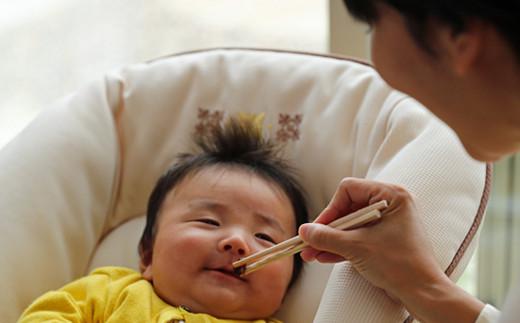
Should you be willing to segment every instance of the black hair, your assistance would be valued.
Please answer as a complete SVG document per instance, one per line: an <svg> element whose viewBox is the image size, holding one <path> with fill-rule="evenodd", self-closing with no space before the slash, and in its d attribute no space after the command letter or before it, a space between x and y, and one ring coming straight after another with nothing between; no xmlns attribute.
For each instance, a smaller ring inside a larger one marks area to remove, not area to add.
<svg viewBox="0 0 520 323"><path fill-rule="evenodd" d="M515 54L517 61L520 61L520 34L518 30L518 16L520 12L520 1L516 0L430 0L344 0L345 5L354 17L369 24L376 22L378 18L378 4L385 4L397 10L404 17L407 28L416 43L424 50L434 56L436 55L435 49L431 47L429 40L428 22L432 19L448 25L456 33L464 31L470 19L478 19L493 25L496 29L509 44Z"/></svg>
<svg viewBox="0 0 520 323"><path fill-rule="evenodd" d="M261 129L250 119L238 119L230 118L226 125L216 127L210 135L196 137L195 141L198 148L198 152L180 154L174 164L159 179L149 198L147 212L146 225L140 240L138 250L142 262L146 265L151 262L157 219L162 205L168 193L186 177L208 167L217 166L229 167L249 171L278 186L290 200L295 218L295 226L296 232L301 224L308 222L308 212L306 202L305 191L296 179L296 172L281 155L281 146L273 141L264 138L261 133ZM302 260L299 255L295 255L292 277L289 286L293 284L300 273L302 268Z"/></svg>

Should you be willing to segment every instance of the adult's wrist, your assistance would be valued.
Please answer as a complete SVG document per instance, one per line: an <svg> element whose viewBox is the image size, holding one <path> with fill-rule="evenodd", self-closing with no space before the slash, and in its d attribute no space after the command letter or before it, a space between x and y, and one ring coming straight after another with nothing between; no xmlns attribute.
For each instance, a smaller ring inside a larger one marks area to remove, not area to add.
<svg viewBox="0 0 520 323"><path fill-rule="evenodd" d="M439 276L427 282L414 284L404 288L402 293L398 297L412 316L421 322L426 323L448 322L469 323L474 323L477 319L485 304L465 291L444 275Z"/></svg>

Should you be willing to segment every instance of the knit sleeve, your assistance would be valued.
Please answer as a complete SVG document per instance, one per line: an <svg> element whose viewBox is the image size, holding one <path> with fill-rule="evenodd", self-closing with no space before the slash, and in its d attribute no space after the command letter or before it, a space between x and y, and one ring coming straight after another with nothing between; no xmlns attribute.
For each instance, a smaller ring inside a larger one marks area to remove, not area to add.
<svg viewBox="0 0 520 323"><path fill-rule="evenodd" d="M483 309L480 314L475 323L493 323L498 322L500 314L500 313L497 309L492 306L488 304L483 308Z"/></svg>

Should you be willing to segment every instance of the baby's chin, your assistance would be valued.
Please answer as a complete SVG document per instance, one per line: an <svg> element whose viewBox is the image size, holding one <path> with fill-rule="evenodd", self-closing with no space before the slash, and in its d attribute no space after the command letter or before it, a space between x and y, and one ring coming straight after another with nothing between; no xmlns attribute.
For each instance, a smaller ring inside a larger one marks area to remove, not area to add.
<svg viewBox="0 0 520 323"><path fill-rule="evenodd" d="M227 302L220 299L217 300L209 298L204 298L206 299L195 302L187 301L179 305L192 313L201 313L208 314L214 317L221 319L248 320L264 319L273 316L279 307L280 306L273 306L271 307L265 306L265 302L252 299L250 300L242 300L243 305L242 306L236 302ZM251 304L256 305L263 304L262 308L257 307L259 306L252 307Z"/></svg>

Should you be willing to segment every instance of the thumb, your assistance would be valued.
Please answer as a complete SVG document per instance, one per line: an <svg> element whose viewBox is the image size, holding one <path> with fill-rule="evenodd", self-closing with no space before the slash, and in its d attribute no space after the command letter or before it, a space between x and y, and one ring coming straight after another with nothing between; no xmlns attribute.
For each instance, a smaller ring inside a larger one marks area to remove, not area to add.
<svg viewBox="0 0 520 323"><path fill-rule="evenodd" d="M343 256L342 249L346 246L350 232L335 229L323 224L315 223L307 223L300 226L299 233L300 237L313 248L319 250Z"/></svg>

